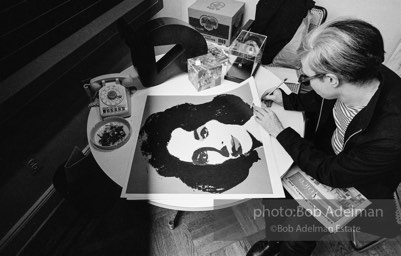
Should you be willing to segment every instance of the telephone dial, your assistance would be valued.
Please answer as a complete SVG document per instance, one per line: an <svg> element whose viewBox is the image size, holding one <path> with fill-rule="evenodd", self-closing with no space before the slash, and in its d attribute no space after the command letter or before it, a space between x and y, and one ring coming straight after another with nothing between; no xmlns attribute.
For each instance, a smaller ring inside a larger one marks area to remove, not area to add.
<svg viewBox="0 0 401 256"><path fill-rule="evenodd" d="M131 87L132 79L129 75L113 74L101 75L103 76L96 77L90 80L91 88L100 88L98 92L99 98L99 104L100 116L104 118L112 116L129 117L131 114L131 106L130 93L127 87Z"/></svg>

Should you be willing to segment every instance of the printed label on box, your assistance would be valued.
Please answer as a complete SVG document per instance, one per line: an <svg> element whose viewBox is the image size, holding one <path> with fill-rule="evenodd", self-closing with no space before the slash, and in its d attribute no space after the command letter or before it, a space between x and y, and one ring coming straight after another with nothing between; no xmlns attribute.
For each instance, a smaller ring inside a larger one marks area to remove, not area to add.
<svg viewBox="0 0 401 256"><path fill-rule="evenodd" d="M229 31L230 27L221 23L219 24L217 19L215 17L206 15L202 15L199 19L191 17L189 19L189 24L196 28L200 33L225 38L227 39L229 36Z"/></svg>
<svg viewBox="0 0 401 256"><path fill-rule="evenodd" d="M222 0L218 1L210 0L198 0L188 8L189 24L199 31L206 39L223 45L229 46L238 33L241 26L244 12L244 3L242 2L231 0Z"/></svg>

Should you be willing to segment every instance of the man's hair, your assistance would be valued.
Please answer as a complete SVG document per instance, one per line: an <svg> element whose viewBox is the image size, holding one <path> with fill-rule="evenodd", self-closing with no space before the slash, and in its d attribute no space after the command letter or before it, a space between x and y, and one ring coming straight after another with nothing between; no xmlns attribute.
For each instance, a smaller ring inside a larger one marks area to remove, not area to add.
<svg viewBox="0 0 401 256"><path fill-rule="evenodd" d="M149 116L140 131L139 137L142 142L141 146L142 154L147 157L148 161L157 171L161 175L167 177L178 177L186 184L191 187L199 190L216 193L220 193L229 189L235 186L244 180L248 176L249 170L253 163L259 160L257 152L253 150L249 153L234 159L228 160L221 164L217 165L195 165L192 163L180 161L179 159L169 153L167 149L167 145L171 138L172 131L179 127L187 131L191 131L213 119L225 124L232 124L243 125L250 119L253 114L252 108L238 96L226 94L214 97L212 101L198 105L187 103L182 104L169 108L162 112L155 113Z"/></svg>
<svg viewBox="0 0 401 256"><path fill-rule="evenodd" d="M379 30L367 22L357 19L352 19L348 18L346 19L336 20L323 24L311 32L306 39L305 51L302 56L316 74L323 74L332 73L338 76L340 80L357 84L362 84L378 76L378 71L381 64L384 60L384 48L383 39Z"/></svg>

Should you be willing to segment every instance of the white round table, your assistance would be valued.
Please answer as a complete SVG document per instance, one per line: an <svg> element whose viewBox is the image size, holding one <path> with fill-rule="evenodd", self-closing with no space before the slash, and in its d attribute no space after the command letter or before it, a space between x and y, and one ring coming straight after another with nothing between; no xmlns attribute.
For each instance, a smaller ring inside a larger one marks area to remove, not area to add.
<svg viewBox="0 0 401 256"><path fill-rule="evenodd" d="M127 174L131 169L132 162L136 143L136 139L139 131L139 126L134 126L128 142L121 147L110 151L102 151L92 145L89 140L90 149L95 159L101 168L114 182L123 187ZM162 84L157 86L136 91L131 96L131 102L132 114L127 120L131 123L140 122L142 115L136 108L137 105L142 105L146 99L146 95L152 94L169 95L211 95L216 93L216 87L204 91L198 92L190 82L187 73L183 73L170 79ZM165 199L161 200L149 200L150 204L169 209L188 211L200 211L220 209L228 207L244 202L249 199L235 200L215 200L211 199L187 200L176 200ZM290 120L288 125L296 129L300 134L304 134L304 122L302 112L286 111L281 107L273 104L272 108L274 108L280 119L280 115L286 115L286 120ZM92 107L89 114L87 122L87 133L88 137L93 126L101 120L98 107ZM227 80L223 80L223 84L217 87L225 86L228 88L238 86L238 84ZM121 72L125 74L135 74L136 72L131 67ZM256 83L264 83L264 81L258 81L258 76L255 77Z"/></svg>

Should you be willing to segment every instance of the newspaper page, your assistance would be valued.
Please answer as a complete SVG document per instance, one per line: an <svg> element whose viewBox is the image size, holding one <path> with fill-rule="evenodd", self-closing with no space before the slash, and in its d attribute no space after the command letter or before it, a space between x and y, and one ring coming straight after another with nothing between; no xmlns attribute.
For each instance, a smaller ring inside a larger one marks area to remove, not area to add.
<svg viewBox="0 0 401 256"><path fill-rule="evenodd" d="M372 203L355 188L333 188L322 184L304 172L297 166L294 166L282 177L282 182L285 189L290 193L293 198L322 224L327 228L329 232L333 233L341 229L349 222L364 210L364 209Z"/></svg>

